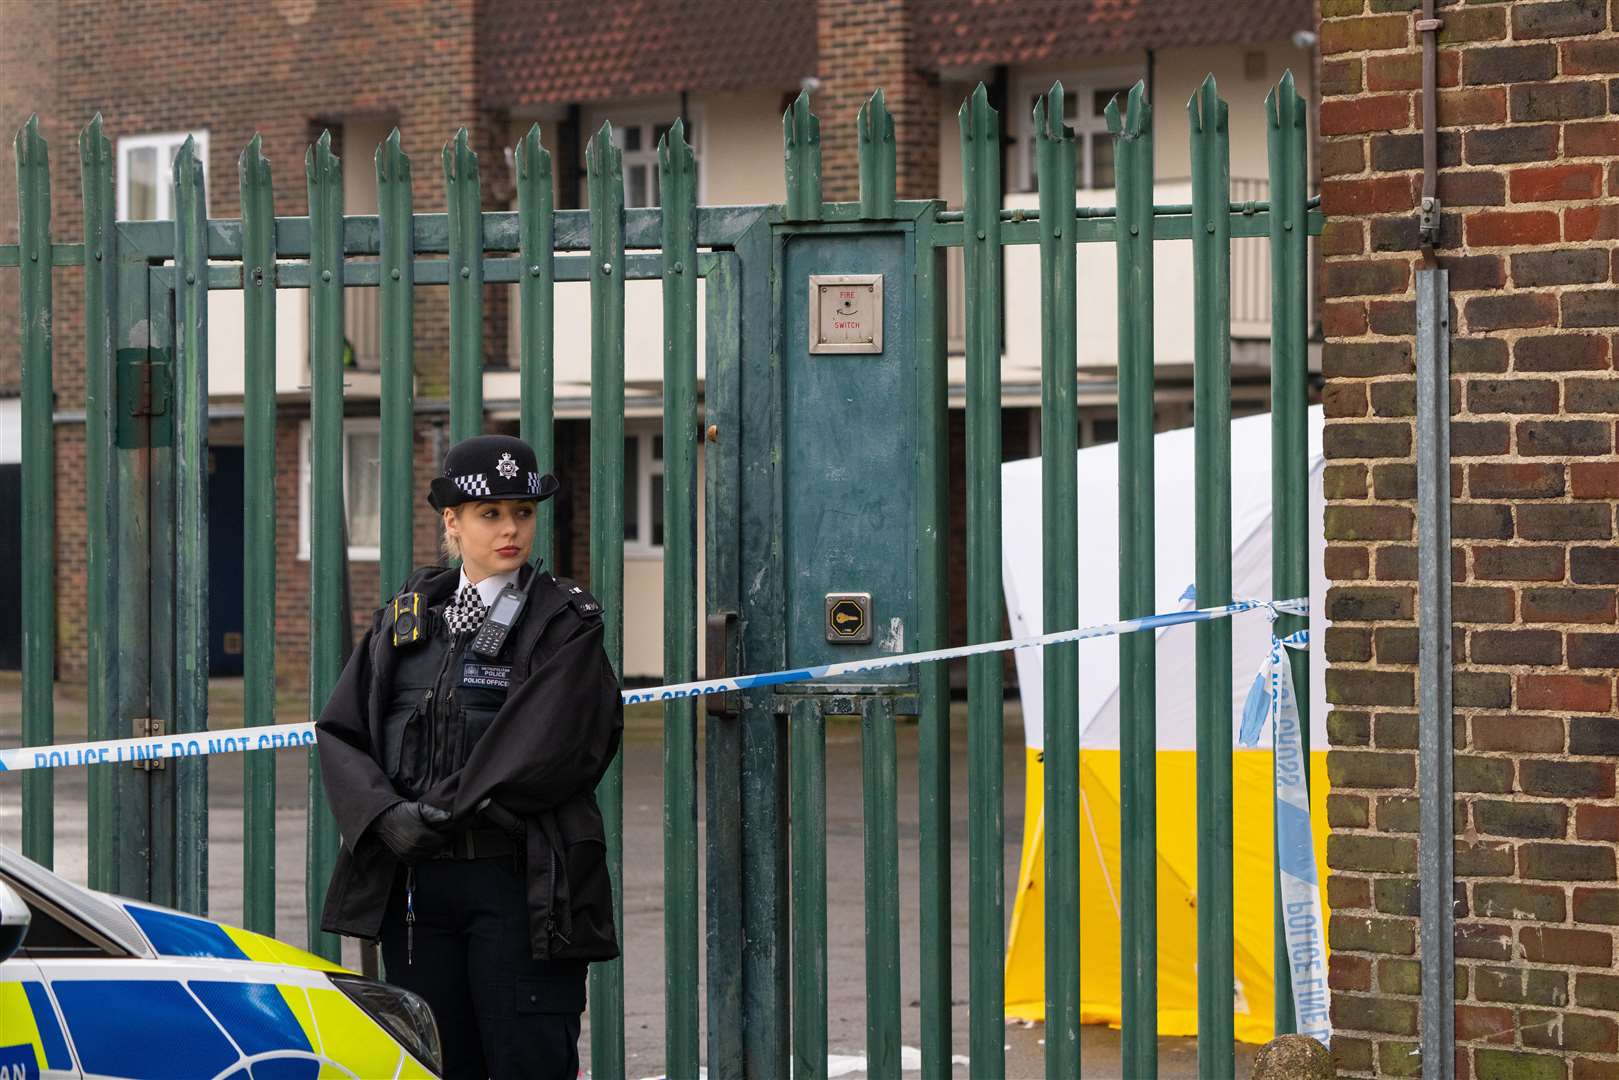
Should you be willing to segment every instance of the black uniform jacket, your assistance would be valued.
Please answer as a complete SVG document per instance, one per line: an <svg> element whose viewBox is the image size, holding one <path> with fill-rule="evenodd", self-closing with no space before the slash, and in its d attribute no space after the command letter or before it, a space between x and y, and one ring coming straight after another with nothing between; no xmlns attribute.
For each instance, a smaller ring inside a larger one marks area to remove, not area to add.
<svg viewBox="0 0 1619 1080"><path fill-rule="evenodd" d="M522 821L532 952L539 959L602 960L618 956L603 823L593 792L620 746L623 702L604 648L600 607L582 589L539 570L524 613L500 659L512 664L508 697L458 769L436 780L419 798L452 814L451 828L489 825L480 808L486 799ZM398 867L396 856L369 830L378 815L403 799L380 763L399 647L393 644L391 605L377 612L372 626L355 649L317 723L317 742L326 790L343 838L321 921L325 931L376 939ZM402 593L421 592L426 605L442 605L457 588L459 569L435 567L415 572Z"/></svg>

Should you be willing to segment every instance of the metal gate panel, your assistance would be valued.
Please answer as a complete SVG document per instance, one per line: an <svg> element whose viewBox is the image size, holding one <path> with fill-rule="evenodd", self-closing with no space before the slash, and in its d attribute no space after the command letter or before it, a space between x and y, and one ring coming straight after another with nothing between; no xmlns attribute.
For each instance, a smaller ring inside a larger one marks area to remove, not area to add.
<svg viewBox="0 0 1619 1080"><path fill-rule="evenodd" d="M45 145L33 121L18 136L20 243L0 246L0 268L18 268L23 318L24 742L52 743L54 640L51 267L82 266L85 277L90 738L125 738L150 728L193 737L207 728L206 306L210 289L245 290L246 589L274 592L275 290L308 289L313 428L311 716L324 704L345 652L341 342L347 289L379 288L385 588L411 567L412 419L428 406L413 397L413 286L445 285L451 298L450 418L456 438L483 426L481 338L484 284L519 284L522 434L547 456L553 446L555 282L592 282L592 581L609 614L612 660L622 660L623 281L661 279L665 320L666 675L696 675L696 445L706 453L708 658L713 673L739 673L848 655L824 639L826 593L871 591L876 628L893 612L905 626L903 649L945 645L946 401L944 262L950 248L964 250L967 327L969 641L998 637L1001 255L1004 245L1041 246L1042 442L1052 462L1077 446L1072 367L1080 316L1073 288L1077 244L1113 245L1120 286L1121 563L1128 579L1151 581L1152 253L1157 242L1192 240L1196 260L1199 596L1210 604L1229 590L1223 430L1229 419L1230 240L1270 238L1277 595L1303 591L1306 240L1322 223L1306 191L1304 105L1287 75L1268 99L1271 202L1232 202L1225 158L1226 108L1209 80L1191 103L1194 186L1190 205L1152 205L1151 110L1141 85L1107 111L1116 142L1116 208L1070 208L1074 151L1058 85L1035 108L1038 211L1001 207L999 117L980 89L961 110L965 209L896 199L893 124L879 91L859 113L860 201L822 202L818 121L802 95L783 116L787 201L782 207L696 207L693 159L678 123L658 149L664 208L627 210L610 127L598 131L587 156L592 211L555 210L550 157L533 128L516 148L518 211L482 210L475 155L463 130L443 150L448 213L414 213L410 164L395 133L377 153L380 213L343 216L340 163L324 137L305 161L309 216L274 217L270 167L256 138L242 156L242 219L205 220L201 170L189 146L175 160L175 221L115 223L111 148L97 118L80 137L85 240L53 243ZM951 1072L949 699L942 664L889 684L851 682L817 698L751 692L709 702L706 721L707 979L697 970L696 706L689 698L665 703L665 913L668 1070L692 1074L702 1056L695 995L707 989L707 1066L715 1078L820 1074L826 1065L824 708L862 711L867 819L868 1049L872 1075L897 1075L899 1007L893 725L896 704L919 713L922 1074ZM193 757L165 769L91 768L88 833L91 885L203 911L208 876L206 764ZM975 1076L1002 1073L1000 660L982 656L969 668L971 822L969 1036ZM1146 1077L1155 1071L1152 640L1139 635L1120 652L1124 712L1125 1070ZM1229 767L1223 767L1225 630L1201 632L1199 814L1214 840L1200 856L1201 1075L1229 1075ZM1047 1075L1078 1072L1078 863L1065 850L1047 859ZM884 275L881 359L809 353L804 288L808 275ZM246 755L246 923L274 932L274 759ZM1054 466L1044 478L1046 630L1068 626L1077 610L1073 536L1058 525L1074 501L1073 470ZM592 972L592 1069L600 1076L624 1074L623 982L617 963ZM310 854L305 873L312 946L334 956L337 942L312 930L337 840L311 759ZM247 604L247 724L274 721L274 624ZM895 476L894 496L838 525L840 490L803 483L860 465ZM50 771L24 776L24 852L49 864L54 820ZM1072 809L1077 742L1058 723L1047 730L1046 804ZM869 538L903 552L870 589L839 587ZM1076 652L1057 648L1047 669L1048 723L1075 699ZM706 291L708 357L703 415L695 399L696 288ZM617 878L622 792L613 776L602 787ZM1148 614L1150 588L1121 597L1121 616ZM558 543L548 507L536 546L547 553ZM1293 1021L1278 993L1277 1027Z"/></svg>

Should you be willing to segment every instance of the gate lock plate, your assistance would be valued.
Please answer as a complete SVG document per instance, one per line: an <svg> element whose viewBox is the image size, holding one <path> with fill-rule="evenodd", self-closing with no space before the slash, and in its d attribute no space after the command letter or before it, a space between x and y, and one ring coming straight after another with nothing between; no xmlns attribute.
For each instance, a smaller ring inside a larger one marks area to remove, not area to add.
<svg viewBox="0 0 1619 1080"><path fill-rule="evenodd" d="M826 640L833 643L850 644L870 644L872 637L871 597L869 592L826 593Z"/></svg>

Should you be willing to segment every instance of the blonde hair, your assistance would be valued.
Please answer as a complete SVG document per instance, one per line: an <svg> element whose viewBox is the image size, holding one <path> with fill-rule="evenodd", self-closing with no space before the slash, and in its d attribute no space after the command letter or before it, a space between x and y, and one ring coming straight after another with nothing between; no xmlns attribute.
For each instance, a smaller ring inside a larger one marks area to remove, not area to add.
<svg viewBox="0 0 1619 1080"><path fill-rule="evenodd" d="M440 520L440 549L447 562L453 565L461 560L461 548L459 539L443 527L443 517L441 513ZM463 504L445 508L459 520Z"/></svg>

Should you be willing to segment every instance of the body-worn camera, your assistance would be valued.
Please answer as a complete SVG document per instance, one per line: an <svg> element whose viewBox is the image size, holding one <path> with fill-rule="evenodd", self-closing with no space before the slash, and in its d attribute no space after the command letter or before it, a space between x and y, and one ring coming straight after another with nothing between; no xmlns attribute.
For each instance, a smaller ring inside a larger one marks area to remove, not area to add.
<svg viewBox="0 0 1619 1080"><path fill-rule="evenodd" d="M423 597L418 591L394 597L392 604L392 642L395 647L411 645L423 639L425 631L422 618Z"/></svg>

